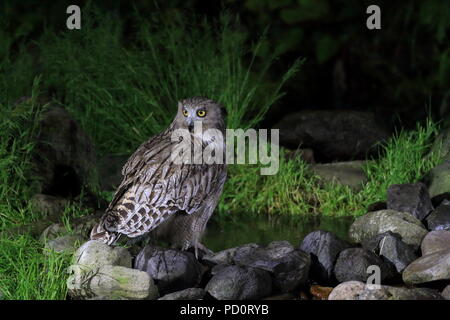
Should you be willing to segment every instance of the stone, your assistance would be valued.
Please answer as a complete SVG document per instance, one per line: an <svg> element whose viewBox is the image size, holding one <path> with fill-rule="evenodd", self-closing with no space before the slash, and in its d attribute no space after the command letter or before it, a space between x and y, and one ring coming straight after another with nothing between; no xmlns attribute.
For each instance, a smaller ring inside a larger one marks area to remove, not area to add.
<svg viewBox="0 0 450 320"><path fill-rule="evenodd" d="M450 192L446 192L446 193L439 194L431 198L431 199L433 206L433 207L437 208L444 200L446 200L450 201Z"/></svg>
<svg viewBox="0 0 450 320"><path fill-rule="evenodd" d="M74 234L70 235L65 235L46 242L45 247L46 250L57 252L68 252L72 253L76 251L80 244L86 241L86 239L82 236L78 234Z"/></svg>
<svg viewBox="0 0 450 320"><path fill-rule="evenodd" d="M450 249L446 249L429 254L418 259L412 262L404 271L402 275L403 281L407 284L418 284L425 283L433 281L442 280L450 280Z"/></svg>
<svg viewBox="0 0 450 320"><path fill-rule="evenodd" d="M450 300L450 285L447 285L441 293L442 297L447 300Z"/></svg>
<svg viewBox="0 0 450 320"><path fill-rule="evenodd" d="M443 161L443 162L432 169L427 173L425 179L424 179L427 183L429 190L429 192L432 197L445 193L450 192L450 157L447 155L447 159Z"/></svg>
<svg viewBox="0 0 450 320"><path fill-rule="evenodd" d="M132 258L128 250L122 247L115 247L109 246L99 241L93 240L89 240L80 247L77 250L74 254L72 261L72 264L87 266L92 267L90 268L99 267L105 265L121 266L131 268L132 264Z"/></svg>
<svg viewBox="0 0 450 320"><path fill-rule="evenodd" d="M427 288L412 288L396 287L381 285L365 285L364 290L358 295L358 300L441 300L444 298L437 291Z"/></svg>
<svg viewBox="0 0 450 320"><path fill-rule="evenodd" d="M357 192L361 190L368 179L363 168L365 161L350 161L346 162L338 162L322 164L315 164L310 166L310 167L314 174L320 178L323 182L332 183L336 183L350 188L354 191Z"/></svg>
<svg viewBox="0 0 450 320"><path fill-rule="evenodd" d="M66 206L68 205L69 201L60 197L53 196L44 194L36 194L32 196L30 201L32 210L38 212L42 213L45 217L57 217L61 216Z"/></svg>
<svg viewBox="0 0 450 320"><path fill-rule="evenodd" d="M296 249L287 241L274 241L266 247L255 248L244 255L242 252L234 256L234 263L237 265L258 268L270 272L273 277L273 285L283 293L289 292L302 285L307 281L311 260L310 255L300 250Z"/></svg>
<svg viewBox="0 0 450 320"><path fill-rule="evenodd" d="M365 286L365 283L358 281L348 281L340 284L334 288L331 292L328 297L328 300L358 300L359 296L363 291Z"/></svg>
<svg viewBox="0 0 450 320"><path fill-rule="evenodd" d="M300 250L310 254L311 256L311 265L310 274L313 278L321 283L330 283L333 279L333 269L338 255L341 251L350 247L350 245L333 234L333 233L325 231L315 231L310 233L305 237L300 245Z"/></svg>
<svg viewBox="0 0 450 320"><path fill-rule="evenodd" d="M220 300L256 300L270 295L272 291L272 282L270 274L267 271L257 268L232 265L224 268L210 279L206 286L205 290L214 298Z"/></svg>
<svg viewBox="0 0 450 320"><path fill-rule="evenodd" d="M428 228L430 231L439 230L450 230L450 201L448 200L444 200L426 219L427 224Z"/></svg>
<svg viewBox="0 0 450 320"><path fill-rule="evenodd" d="M413 248L402 241L400 236L389 231L382 234L376 236L370 240L362 244L364 248L373 252L380 256L385 258L395 266L396 270L400 273L413 261L418 258Z"/></svg>
<svg viewBox="0 0 450 320"><path fill-rule="evenodd" d="M93 268L80 265L73 265L69 267L70 276L67 281L68 291L69 296L75 299L108 299L115 300L138 299L156 299L159 295L158 290L153 281L147 273L137 270L121 266L103 265Z"/></svg>
<svg viewBox="0 0 450 320"><path fill-rule="evenodd" d="M194 254L190 252L151 246L146 246L137 256L134 263L134 268L140 270L147 272L157 285L161 294L169 293L189 288L194 287L199 283L202 273L201 264L195 258Z"/></svg>
<svg viewBox="0 0 450 320"><path fill-rule="evenodd" d="M431 199L425 184L418 182L420 183L396 184L392 185L388 188L387 195L387 209L403 212L408 212L421 221L433 210Z"/></svg>
<svg viewBox="0 0 450 320"><path fill-rule="evenodd" d="M95 214L91 215L84 216L70 220L70 231L65 227L63 223L54 223L45 228L38 239L43 243L47 241L55 239L61 236L68 235L74 233L81 235L85 238L89 238L90 233L92 229L98 222L103 213L100 212Z"/></svg>
<svg viewBox="0 0 450 320"><path fill-rule="evenodd" d="M328 298L333 289L332 287L323 287L318 285L314 285L310 287L310 294L313 296L313 300L328 300Z"/></svg>
<svg viewBox="0 0 450 320"><path fill-rule="evenodd" d="M421 245L421 251L424 256L435 252L443 250L450 249L450 231L444 230L440 230L436 231L432 231L427 234L424 238Z"/></svg>
<svg viewBox="0 0 450 320"><path fill-rule="evenodd" d="M212 265L228 264L232 264L235 255L239 250L239 254L245 254L247 252L259 247L260 246L254 243L249 243L251 244L246 244L241 246L227 249L214 253L208 254L202 257L202 262Z"/></svg>
<svg viewBox="0 0 450 320"><path fill-rule="evenodd" d="M201 288L190 288L182 290L167 294L157 300L202 300L205 294L205 290Z"/></svg>
<svg viewBox="0 0 450 320"><path fill-rule="evenodd" d="M401 235L402 241L416 249L419 247L423 238L428 232L419 220L409 213L392 210L381 210L379 211L370 212L356 219L350 227L349 232L349 237L353 242L360 243L367 241L379 234L389 231Z"/></svg>
<svg viewBox="0 0 450 320"><path fill-rule="evenodd" d="M357 281L366 282L369 277L372 273L368 272L368 267L375 265L380 268L380 276L382 282L392 279L395 275L393 272L392 267L390 266L373 252L362 248L350 248L342 251L338 257L334 269L335 278L340 282L353 281L351 280Z"/></svg>
<svg viewBox="0 0 450 320"><path fill-rule="evenodd" d="M390 138L387 131L376 118L374 113L351 111L346 110L345 112L333 110L306 110L295 113L291 113L280 120L274 127L280 129L280 144L292 149L303 148L310 148L314 150L315 158L321 162L337 160L344 160L365 159L371 155L376 156L378 150L377 143Z"/></svg>

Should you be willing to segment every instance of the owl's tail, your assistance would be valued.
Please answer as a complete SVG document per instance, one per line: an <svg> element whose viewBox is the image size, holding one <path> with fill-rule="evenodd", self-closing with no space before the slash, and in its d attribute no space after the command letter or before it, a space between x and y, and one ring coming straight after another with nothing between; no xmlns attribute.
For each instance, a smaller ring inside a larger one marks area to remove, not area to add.
<svg viewBox="0 0 450 320"><path fill-rule="evenodd" d="M108 245L112 245L113 244L119 239L120 235L119 233L107 231L103 226L103 222L101 222L96 225L95 225L91 231L90 235L90 239L100 241Z"/></svg>

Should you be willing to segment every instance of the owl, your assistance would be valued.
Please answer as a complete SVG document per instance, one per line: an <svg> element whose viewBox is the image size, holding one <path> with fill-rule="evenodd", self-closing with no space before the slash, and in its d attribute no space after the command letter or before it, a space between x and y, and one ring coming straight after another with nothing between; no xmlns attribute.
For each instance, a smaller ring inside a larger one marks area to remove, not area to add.
<svg viewBox="0 0 450 320"><path fill-rule="evenodd" d="M167 129L142 144L127 161L122 170L123 179L105 213L91 232L90 238L112 245L122 236L136 238L144 235L169 241L173 246L184 250L193 247L197 256L198 249L205 249L200 240L207 223L216 207L224 186L227 174L225 161L211 163L193 162L189 163L173 161L173 152L183 139L174 138L174 133L183 129L189 136L191 145L196 146L203 150L212 144L217 144L218 150L225 150L225 139L215 139L215 136L198 134L193 128L201 123L202 132L209 131L220 132L225 137L225 109L219 104L207 98L193 97L179 102L176 116Z"/></svg>

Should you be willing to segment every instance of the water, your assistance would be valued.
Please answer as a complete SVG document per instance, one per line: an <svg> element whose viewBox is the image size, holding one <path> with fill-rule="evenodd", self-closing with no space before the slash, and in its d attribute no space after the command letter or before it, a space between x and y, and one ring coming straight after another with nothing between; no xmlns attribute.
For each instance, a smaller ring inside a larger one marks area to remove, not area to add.
<svg viewBox="0 0 450 320"><path fill-rule="evenodd" d="M293 246L298 246L305 236L312 231L321 230L333 232L340 238L344 240L348 240L348 230L355 217L303 216L284 215L278 216L260 215L256 216L252 215L241 215L226 218L219 221L213 221L208 225L206 233L203 239L203 243L213 251L217 251L248 243L256 243L265 245L275 240L288 240Z"/></svg>

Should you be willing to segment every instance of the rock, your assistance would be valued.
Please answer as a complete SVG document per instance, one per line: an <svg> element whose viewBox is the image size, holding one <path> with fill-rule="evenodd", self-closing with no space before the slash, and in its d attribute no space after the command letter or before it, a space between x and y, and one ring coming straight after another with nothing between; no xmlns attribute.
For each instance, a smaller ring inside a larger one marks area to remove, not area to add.
<svg viewBox="0 0 450 320"><path fill-rule="evenodd" d="M427 183L428 189L429 187L429 192L432 197L445 193L450 192L450 156L447 156L447 159L440 164L429 171L424 179Z"/></svg>
<svg viewBox="0 0 450 320"><path fill-rule="evenodd" d="M146 246L137 256L133 268L147 272L154 281L158 287L160 292L164 294L189 288L196 286L200 280L202 271L201 264L195 258L191 252L169 249L150 246Z"/></svg>
<svg viewBox="0 0 450 320"><path fill-rule="evenodd" d="M68 252L72 253L76 251L79 245L80 244L86 241L86 239L82 236L78 234L71 234L73 235L68 235L62 236L52 240L49 240L45 245L45 249L50 251L61 252Z"/></svg>
<svg viewBox="0 0 450 320"><path fill-rule="evenodd" d="M325 231L315 231L308 234L303 240L300 246L300 249L305 252L311 254L311 266L310 273L313 278L320 282L329 283L333 278L333 269L338 255L341 251L350 247L350 245L333 234L333 233Z"/></svg>
<svg viewBox="0 0 450 320"><path fill-rule="evenodd" d="M189 288L183 290L174 292L169 294L167 294L157 300L202 300L205 294L205 290L201 288Z"/></svg>
<svg viewBox="0 0 450 320"><path fill-rule="evenodd" d="M289 293L283 293L285 294L281 294L267 297L261 299L264 300L279 300L277 301L284 300L295 300L295 296L293 294Z"/></svg>
<svg viewBox="0 0 450 320"><path fill-rule="evenodd" d="M448 200L444 200L426 219L427 224L430 231L437 230L450 230L450 201Z"/></svg>
<svg viewBox="0 0 450 320"><path fill-rule="evenodd" d="M97 223L102 215L102 211L98 213L91 215L84 216L70 220L70 230L66 229L66 227L61 223L54 223L45 228L41 234L38 240L44 243L49 240L52 240L59 237L73 233L78 234L86 238L89 238L90 232Z"/></svg>
<svg viewBox="0 0 450 320"><path fill-rule="evenodd" d="M435 196L431 198L431 199L433 206L433 207L437 208L444 200L446 200L450 201L450 192L446 192Z"/></svg>
<svg viewBox="0 0 450 320"><path fill-rule="evenodd" d="M366 161L349 161L347 162L339 162L323 164L315 164L310 167L314 174L316 175L324 181L330 183L335 182L335 183L350 187L354 191L360 191L365 183L367 182L367 176L362 168Z"/></svg>
<svg viewBox="0 0 450 320"><path fill-rule="evenodd" d="M441 250L450 249L450 231L444 230L440 230L436 231L432 231L427 234L424 238L422 242L421 247L422 255L427 255Z"/></svg>
<svg viewBox="0 0 450 320"><path fill-rule="evenodd" d="M157 288L147 273L137 270L120 266L104 265L94 268L78 265L73 265L69 267L70 276L67 281L68 293L73 299L112 299L116 300L127 299L155 299L159 296Z"/></svg>
<svg viewBox="0 0 450 320"><path fill-rule="evenodd" d="M317 163L315 161L314 155L314 151L311 149L306 148L306 149L286 150L285 148L285 155L286 159L294 159L299 158L306 163L311 164Z"/></svg>
<svg viewBox="0 0 450 320"><path fill-rule="evenodd" d="M359 295L363 292L365 285L365 283L358 281L348 281L340 284L334 288L328 297L328 300L358 300Z"/></svg>
<svg viewBox="0 0 450 320"><path fill-rule="evenodd" d="M437 154L439 158L443 158L450 157L450 127L447 127L437 136L434 142L430 151L430 154L435 153L433 154Z"/></svg>
<svg viewBox="0 0 450 320"><path fill-rule="evenodd" d="M269 272L256 268L232 265L222 269L221 271L212 277L206 286L205 290L214 298L220 300L255 300L270 295L272 288L272 282Z"/></svg>
<svg viewBox="0 0 450 320"><path fill-rule="evenodd" d="M74 253L72 265L73 264L88 266L92 268L98 267L105 265L121 266L131 268L132 262L131 264L132 258L129 252L125 248L121 247L112 247L105 244L101 242L94 240L90 240L85 243Z"/></svg>
<svg viewBox="0 0 450 320"><path fill-rule="evenodd" d="M280 129L280 143L284 146L294 149L300 147L313 149L317 159L322 161L364 159L368 157L377 155L377 149L376 144L388 138L389 134L382 126L378 124L373 113L350 111L341 112L334 110L307 110L287 115L273 127Z"/></svg>
<svg viewBox="0 0 450 320"><path fill-rule="evenodd" d="M450 285L447 285L441 293L442 297L447 300L450 300Z"/></svg>
<svg viewBox="0 0 450 320"><path fill-rule="evenodd" d="M344 282L353 280L358 281L366 282L369 277L372 273L368 272L368 267L375 265L380 268L380 276L382 282L392 279L395 275L391 267L373 252L362 248L350 248L342 251L338 257L334 269L335 278L340 282Z"/></svg>
<svg viewBox="0 0 450 320"><path fill-rule="evenodd" d="M122 173L122 168L126 162L130 155L122 156L124 155L106 155L98 159L98 168L101 190L111 191L115 191L120 184L123 178Z"/></svg>
<svg viewBox="0 0 450 320"><path fill-rule="evenodd" d="M413 248L402 241L400 236L389 231L382 234L380 234L368 241L363 243L363 247L368 250L372 251L380 256L385 258L395 266L396 270L400 273L413 261L418 258Z"/></svg>
<svg viewBox="0 0 450 320"><path fill-rule="evenodd" d="M381 285L365 285L364 289L359 295L358 300L443 300L442 296L436 291L431 289L425 288L412 288L396 287Z"/></svg>
<svg viewBox="0 0 450 320"><path fill-rule="evenodd" d="M370 212L356 219L349 229L349 236L351 240L357 243L361 243L369 240L375 236L384 232L391 231L398 234L402 237L402 241L416 249L420 246L421 242L427 231L419 220L410 214L405 212L400 212L392 210L382 210L378 211Z"/></svg>
<svg viewBox="0 0 450 320"><path fill-rule="evenodd" d="M289 292L293 290L297 287L304 284L307 280L311 261L309 254L294 248L288 241L274 241L265 248L261 247L250 250L245 254L239 251L235 254L234 263L238 265L257 268L270 272L273 276L273 284L283 293Z"/></svg>
<svg viewBox="0 0 450 320"><path fill-rule="evenodd" d="M235 255L239 250L239 254L248 254L246 253L260 246L254 243L249 243L251 244L246 244L241 246L227 249L214 253L203 256L202 261L208 264L213 265L228 264L232 264Z"/></svg>
<svg viewBox="0 0 450 320"><path fill-rule="evenodd" d="M333 289L334 288L328 287L323 287L318 285L314 285L310 287L310 292L313 297L314 300L328 300L328 298Z"/></svg>
<svg viewBox="0 0 450 320"><path fill-rule="evenodd" d="M31 199L31 206L33 211L39 212L43 214L48 217L57 217L61 216L65 208L69 204L68 200L58 197L49 195L41 194L34 194Z"/></svg>
<svg viewBox="0 0 450 320"><path fill-rule="evenodd" d="M95 167L96 159L93 144L77 123L64 108L57 106L50 106L42 115L42 119L39 123L39 134L36 140L32 158L32 162L34 170L34 175L40 182L39 188L41 193L62 196L62 197L78 195L81 191L83 185L93 185L95 175L92 174Z"/></svg>
<svg viewBox="0 0 450 320"><path fill-rule="evenodd" d="M438 280L450 280L450 249L446 249L429 254L418 259L412 262L404 271L402 275L404 282L408 284L418 284L425 283Z"/></svg>
<svg viewBox="0 0 450 320"><path fill-rule="evenodd" d="M397 184L389 186L387 193L387 209L410 213L419 220L423 220L433 209L430 196L424 183L411 183L409 184Z"/></svg>

